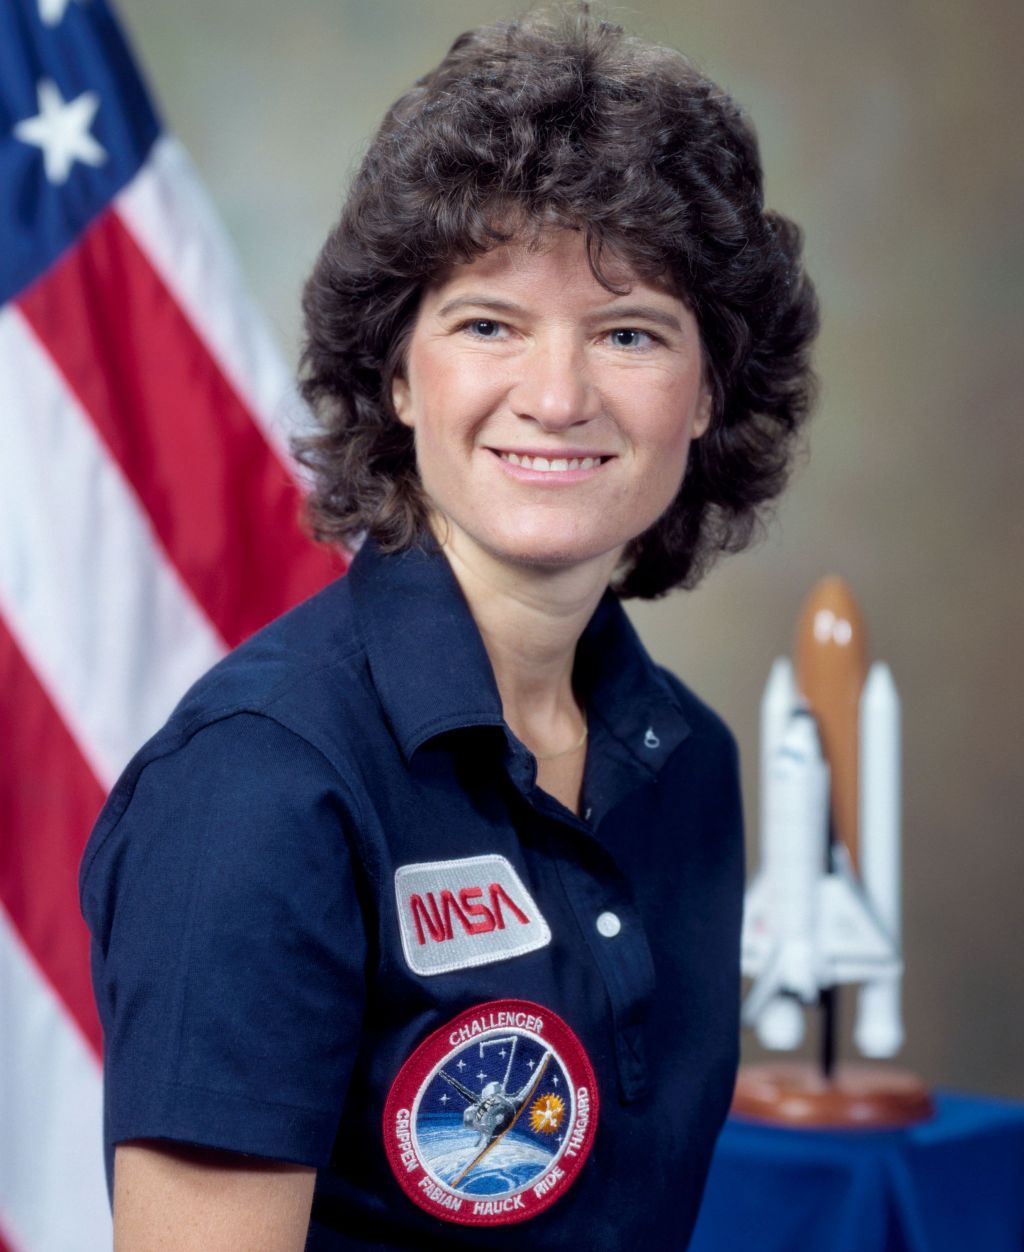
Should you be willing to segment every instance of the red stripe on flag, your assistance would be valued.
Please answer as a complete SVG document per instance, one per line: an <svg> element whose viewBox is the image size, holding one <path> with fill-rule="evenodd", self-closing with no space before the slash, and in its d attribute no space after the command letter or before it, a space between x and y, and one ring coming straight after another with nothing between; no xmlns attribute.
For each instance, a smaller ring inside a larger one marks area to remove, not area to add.
<svg viewBox="0 0 1024 1252"><path fill-rule="evenodd" d="M138 494L168 555L225 641L232 646L344 570L343 560L310 540L298 526L300 491L164 284L116 214L110 210L93 223L79 243L18 300L21 309Z"/></svg>
<svg viewBox="0 0 1024 1252"><path fill-rule="evenodd" d="M0 898L32 955L98 1055L101 1049L101 1032L91 990L89 963L89 936L78 905L77 869L88 835L105 795L5 624L0 617L0 741L3 745L0 781Z"/></svg>

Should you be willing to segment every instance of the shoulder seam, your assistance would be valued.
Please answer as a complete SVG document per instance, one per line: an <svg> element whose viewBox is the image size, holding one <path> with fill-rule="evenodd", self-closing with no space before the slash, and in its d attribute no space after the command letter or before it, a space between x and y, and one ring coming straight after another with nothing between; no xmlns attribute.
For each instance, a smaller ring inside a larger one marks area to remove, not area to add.
<svg viewBox="0 0 1024 1252"><path fill-rule="evenodd" d="M328 660L322 660L318 663L302 670L299 676L286 676L274 685L261 700L242 703L231 702L208 708L194 715L192 719L185 722L184 728L187 729L198 723L203 725L212 723L236 712L252 712L256 714L262 714L282 698L285 693L299 681L312 677L337 665L348 661L365 651L360 644L353 644L349 650Z"/></svg>
<svg viewBox="0 0 1024 1252"><path fill-rule="evenodd" d="M221 710L212 710L188 723L178 731L172 743L163 750L145 760L136 771L123 797L119 797L119 809L102 837L92 848L87 860L83 861L79 874L79 903L81 908L83 891L95 858L118 827L129 807L140 779L149 767L179 752L201 731L233 717L246 715L260 718L273 723L290 736L298 740L320 756L338 779L355 821L362 822L363 815L351 782L319 746L265 709L243 706L226 706Z"/></svg>

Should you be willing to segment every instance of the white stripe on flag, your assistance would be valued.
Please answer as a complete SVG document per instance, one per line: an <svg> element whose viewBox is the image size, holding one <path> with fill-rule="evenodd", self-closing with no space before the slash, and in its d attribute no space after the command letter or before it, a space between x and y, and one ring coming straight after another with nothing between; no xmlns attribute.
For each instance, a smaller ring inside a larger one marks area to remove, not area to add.
<svg viewBox="0 0 1024 1252"><path fill-rule="evenodd" d="M233 246L184 147L175 138L165 135L156 142L144 167L113 202L114 208L184 312L233 387L291 471L299 475L287 448L288 437L309 423L308 415L262 315L248 294Z"/></svg>
<svg viewBox="0 0 1024 1252"><path fill-rule="evenodd" d="M4 910L0 906L0 1000L5 1016L0 1040L0 1226L15 1248L30 1252L110 1252L112 1233L103 1169L102 1140L102 1088L100 1068L87 1045L23 947Z"/></svg>
<svg viewBox="0 0 1024 1252"><path fill-rule="evenodd" d="M55 371L46 353L19 313L12 306L0 312L0 582L0 609L19 645L101 783L109 787L137 747L159 727L190 683L225 653L224 645L164 554L133 491L108 454L93 425Z"/></svg>

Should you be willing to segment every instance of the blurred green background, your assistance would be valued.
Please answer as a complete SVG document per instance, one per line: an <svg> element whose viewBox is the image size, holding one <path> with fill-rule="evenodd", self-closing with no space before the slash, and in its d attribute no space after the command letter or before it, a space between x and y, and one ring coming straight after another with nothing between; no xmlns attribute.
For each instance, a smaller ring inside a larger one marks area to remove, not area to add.
<svg viewBox="0 0 1024 1252"><path fill-rule="evenodd" d="M750 868L757 862L757 708L771 660L788 650L800 602L818 577L835 571L850 580L867 620L870 652L890 663L904 703L905 1063L934 1085L1024 1097L1024 958L1022 954L1024 685L1024 533L1021 359L1024 354L1024 180L1021 136L1024 5L960 0L695 0L686 4L640 0L632 6L594 6L642 35L681 48L749 108L761 137L769 203L804 225L808 264L822 297L823 331L817 356L822 392L809 447L762 543L718 567L697 591L632 610L649 648L728 718L743 748ZM515 4L461 0L121 0L120 9L170 128L186 143L242 255L247 275L291 362L297 358L300 286L340 205L350 173L386 106L467 27L514 13ZM844 1001L847 1056L852 1005Z"/></svg>

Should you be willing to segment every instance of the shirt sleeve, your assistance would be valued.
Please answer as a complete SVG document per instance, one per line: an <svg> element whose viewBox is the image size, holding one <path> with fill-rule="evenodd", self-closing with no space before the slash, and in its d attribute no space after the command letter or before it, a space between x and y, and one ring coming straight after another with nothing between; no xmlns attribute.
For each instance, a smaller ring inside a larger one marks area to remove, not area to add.
<svg viewBox="0 0 1024 1252"><path fill-rule="evenodd" d="M165 1138L313 1165L328 1161L361 1032L367 945L350 850L351 808L337 772L315 747L268 717L242 712L207 725L122 778L98 824L83 864L83 908L92 933L93 980L105 1035L106 1135L109 1156L116 1142L134 1138Z"/></svg>

